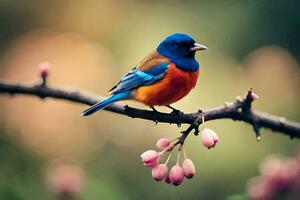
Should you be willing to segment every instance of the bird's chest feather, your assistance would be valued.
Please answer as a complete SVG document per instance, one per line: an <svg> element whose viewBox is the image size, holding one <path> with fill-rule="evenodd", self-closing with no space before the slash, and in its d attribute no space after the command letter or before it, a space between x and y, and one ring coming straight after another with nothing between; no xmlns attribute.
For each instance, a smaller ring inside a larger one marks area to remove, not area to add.
<svg viewBox="0 0 300 200"><path fill-rule="evenodd" d="M174 64L170 64L169 68L162 79L152 85L146 86L141 87L137 89L134 96L136 100L150 106L159 105L169 105L177 101L187 95L191 90L191 89L195 87L198 77L199 71L194 72L184 71L174 66Z"/></svg>

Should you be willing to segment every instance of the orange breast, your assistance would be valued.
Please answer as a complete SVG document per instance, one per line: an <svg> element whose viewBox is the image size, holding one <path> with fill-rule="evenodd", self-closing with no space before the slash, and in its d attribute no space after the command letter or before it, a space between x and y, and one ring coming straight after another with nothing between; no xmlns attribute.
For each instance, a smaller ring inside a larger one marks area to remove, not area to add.
<svg viewBox="0 0 300 200"><path fill-rule="evenodd" d="M185 96L189 93L191 89L195 87L198 77L200 71L192 72L184 71L177 68L174 64L170 64L170 66L161 80L151 85L147 86L143 86L137 89L134 94L134 99L145 104L149 106L162 105L169 105L177 101Z"/></svg>

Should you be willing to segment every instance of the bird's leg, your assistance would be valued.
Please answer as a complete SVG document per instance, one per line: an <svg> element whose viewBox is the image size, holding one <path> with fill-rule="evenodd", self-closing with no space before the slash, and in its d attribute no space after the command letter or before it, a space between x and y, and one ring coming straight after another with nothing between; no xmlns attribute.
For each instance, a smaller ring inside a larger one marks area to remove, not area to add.
<svg viewBox="0 0 300 200"><path fill-rule="evenodd" d="M150 107L154 112L158 113L158 111L154 106L150 106Z"/></svg>
<svg viewBox="0 0 300 200"><path fill-rule="evenodd" d="M153 120L156 126L158 123L156 114L158 114L159 113L157 109L154 108L154 106L150 106L150 107L153 111L154 112L153 119Z"/></svg>
<svg viewBox="0 0 300 200"><path fill-rule="evenodd" d="M165 106L169 108L172 110L171 114L177 115L181 115L184 113L179 110L169 105Z"/></svg>
<svg viewBox="0 0 300 200"><path fill-rule="evenodd" d="M181 122L181 118L183 114L183 112L169 105L165 106L169 108L173 110L172 111L170 114L175 115L177 119L177 126L180 127L181 125L180 120Z"/></svg>

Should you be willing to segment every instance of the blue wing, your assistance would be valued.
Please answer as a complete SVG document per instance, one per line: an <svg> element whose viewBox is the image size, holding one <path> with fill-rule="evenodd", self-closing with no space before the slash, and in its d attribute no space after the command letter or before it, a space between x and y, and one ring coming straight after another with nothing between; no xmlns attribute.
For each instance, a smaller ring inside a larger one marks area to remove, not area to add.
<svg viewBox="0 0 300 200"><path fill-rule="evenodd" d="M137 88L141 86L150 85L161 79L164 75L169 66L169 62L163 62L154 67L149 68L143 71L136 68L133 68L128 74L124 75L119 83L110 90L111 93L114 94L125 91L131 90Z"/></svg>

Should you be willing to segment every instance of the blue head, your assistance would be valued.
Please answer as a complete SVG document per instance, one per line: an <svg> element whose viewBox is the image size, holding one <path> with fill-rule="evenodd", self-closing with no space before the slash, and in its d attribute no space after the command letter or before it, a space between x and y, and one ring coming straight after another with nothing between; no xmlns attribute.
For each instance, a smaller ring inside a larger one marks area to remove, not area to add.
<svg viewBox="0 0 300 200"><path fill-rule="evenodd" d="M195 42L195 40L190 36L185 34L177 33L176 33L169 36L164 40L161 42L157 48L157 51L162 55L170 59L171 59L171 61L175 63L177 67L183 70L188 71L196 71L199 69L199 65L197 61L195 59L195 53L196 51L205 50L208 48L203 45L201 45Z"/></svg>

